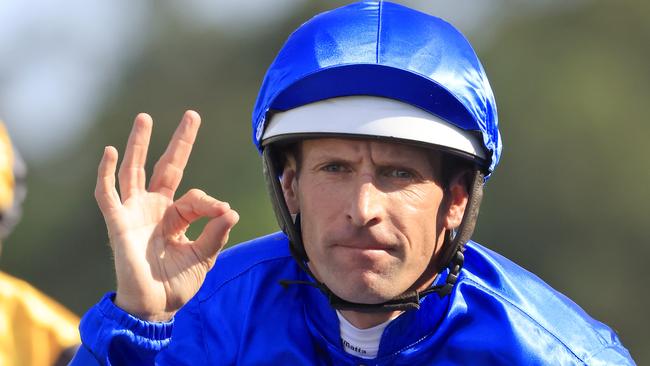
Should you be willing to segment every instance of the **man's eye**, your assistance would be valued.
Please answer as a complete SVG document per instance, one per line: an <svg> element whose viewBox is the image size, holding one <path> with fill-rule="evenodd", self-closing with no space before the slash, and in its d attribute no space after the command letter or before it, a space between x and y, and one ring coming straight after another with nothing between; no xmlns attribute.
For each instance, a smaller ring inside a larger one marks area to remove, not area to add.
<svg viewBox="0 0 650 366"><path fill-rule="evenodd" d="M323 166L322 170L326 172L332 172L332 173L336 172L340 172L344 170L343 166L339 164L329 164L324 166Z"/></svg>
<svg viewBox="0 0 650 366"><path fill-rule="evenodd" d="M411 172L407 170L401 169L390 169L388 172L388 176L392 178L405 179L410 179L414 178L414 174Z"/></svg>

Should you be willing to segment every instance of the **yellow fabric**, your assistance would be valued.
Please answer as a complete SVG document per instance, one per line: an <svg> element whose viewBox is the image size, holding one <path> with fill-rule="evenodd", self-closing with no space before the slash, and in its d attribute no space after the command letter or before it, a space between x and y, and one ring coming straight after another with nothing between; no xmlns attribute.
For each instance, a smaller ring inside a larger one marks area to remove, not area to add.
<svg viewBox="0 0 650 366"><path fill-rule="evenodd" d="M0 366L34 366L53 365L63 350L80 343L78 329L79 318L65 308L34 288L26 282L0 272Z"/></svg>
<svg viewBox="0 0 650 366"><path fill-rule="evenodd" d="M14 187L13 164L13 151L11 141L4 125L0 120L0 212L3 212L12 206Z"/></svg>

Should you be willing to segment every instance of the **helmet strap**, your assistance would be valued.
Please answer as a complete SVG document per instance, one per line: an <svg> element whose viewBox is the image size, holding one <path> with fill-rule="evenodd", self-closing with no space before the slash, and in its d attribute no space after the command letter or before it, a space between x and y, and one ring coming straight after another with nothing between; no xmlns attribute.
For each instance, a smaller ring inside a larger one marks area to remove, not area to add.
<svg viewBox="0 0 650 366"><path fill-rule="evenodd" d="M289 239L291 252L295 259L300 263L303 261L309 261L303 245L300 229L299 217L296 217L296 224L290 213L285 200L279 177L281 176L282 168L277 166L276 155L272 146L266 146L262 153L263 163L263 174L265 178L266 185L270 195L274 212L281 229Z"/></svg>
<svg viewBox="0 0 650 366"><path fill-rule="evenodd" d="M465 245L470 239L474 231L478 216L483 195L484 173L478 168L473 171L472 181L469 187L468 196L468 200L462 220L457 230L452 234L452 230L448 230L446 236L441 259L441 270L445 265L450 269L445 283L437 293L441 298L451 293L453 287L457 280L460 271L464 263L464 255Z"/></svg>

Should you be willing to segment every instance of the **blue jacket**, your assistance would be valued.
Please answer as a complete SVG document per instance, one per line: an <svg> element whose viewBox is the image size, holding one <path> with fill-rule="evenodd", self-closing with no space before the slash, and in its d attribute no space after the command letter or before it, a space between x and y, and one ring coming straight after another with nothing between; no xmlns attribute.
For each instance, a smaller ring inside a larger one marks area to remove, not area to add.
<svg viewBox="0 0 650 366"><path fill-rule="evenodd" d="M467 245L465 266L451 295L441 299L434 294L421 299L421 309L405 312L388 325L381 339L378 357L370 361L349 355L343 349L339 335L339 322L336 314L319 290L306 286L281 287L277 281L284 279L308 280L289 254L287 238L277 232L234 247L223 252L198 293L169 323L150 323L134 318L112 304L112 294L108 294L84 316L80 328L83 345L73 361L73 365L386 365L634 365L634 361L611 329L590 317L574 303L528 272L496 253L472 242Z"/></svg>

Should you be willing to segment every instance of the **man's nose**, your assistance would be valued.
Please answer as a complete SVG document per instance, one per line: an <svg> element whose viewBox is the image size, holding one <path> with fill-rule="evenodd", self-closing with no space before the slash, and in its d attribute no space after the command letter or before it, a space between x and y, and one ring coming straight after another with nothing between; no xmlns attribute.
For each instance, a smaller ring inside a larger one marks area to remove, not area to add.
<svg viewBox="0 0 650 366"><path fill-rule="evenodd" d="M384 201L384 194L377 186L373 177L363 176L356 183L349 201L347 216L353 225L360 227L374 225L382 221L385 212Z"/></svg>

